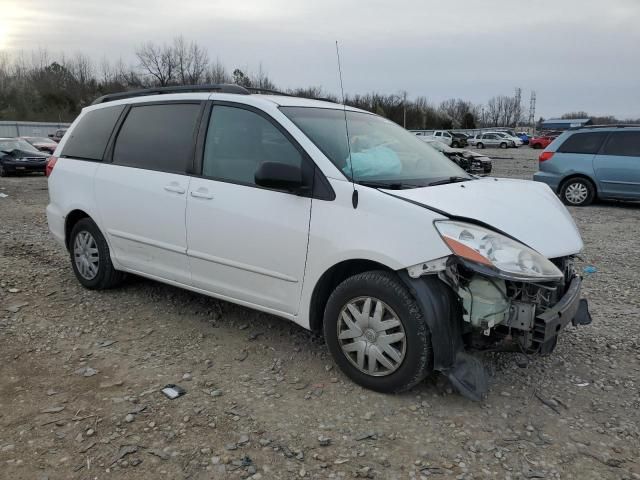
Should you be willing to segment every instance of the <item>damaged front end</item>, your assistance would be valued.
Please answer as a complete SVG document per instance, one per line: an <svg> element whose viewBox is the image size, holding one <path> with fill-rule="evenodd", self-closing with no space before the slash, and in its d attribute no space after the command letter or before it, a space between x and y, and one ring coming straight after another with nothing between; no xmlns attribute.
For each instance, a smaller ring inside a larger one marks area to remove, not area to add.
<svg viewBox="0 0 640 480"><path fill-rule="evenodd" d="M401 275L412 290L425 315L425 319L431 330L434 355L434 368L445 374L461 394L474 400L480 400L488 389L488 375L478 357L469 354L468 350L499 351L515 351L527 354L548 354L554 350L559 332L570 322L576 325L589 324L591 320L586 300L580 298L581 280L574 267L574 255L549 260L516 240L481 226L447 220L437 227L453 255L411 267Z"/></svg>
<svg viewBox="0 0 640 480"><path fill-rule="evenodd" d="M454 260L439 275L456 293L462 304L463 335L465 346L476 350L505 351L515 351L527 354L548 354L554 350L559 332L571 321L576 326L591 323L586 299L580 299L581 279L575 272L573 256L551 260L563 273L563 277L555 281L537 282L515 281L492 277L490 273L467 262Z"/></svg>

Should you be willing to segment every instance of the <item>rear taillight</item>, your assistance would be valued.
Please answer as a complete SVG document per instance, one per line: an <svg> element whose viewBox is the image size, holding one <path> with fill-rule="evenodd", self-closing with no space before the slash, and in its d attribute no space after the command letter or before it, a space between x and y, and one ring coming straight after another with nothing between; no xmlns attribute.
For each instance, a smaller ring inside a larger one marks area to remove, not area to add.
<svg viewBox="0 0 640 480"><path fill-rule="evenodd" d="M56 163L58 158L54 156L52 156L47 159L47 161L45 169L45 174L48 178L50 176Z"/></svg>
<svg viewBox="0 0 640 480"><path fill-rule="evenodd" d="M554 152L549 151L545 151L541 153L539 157L539 162L543 162L552 158L554 154Z"/></svg>

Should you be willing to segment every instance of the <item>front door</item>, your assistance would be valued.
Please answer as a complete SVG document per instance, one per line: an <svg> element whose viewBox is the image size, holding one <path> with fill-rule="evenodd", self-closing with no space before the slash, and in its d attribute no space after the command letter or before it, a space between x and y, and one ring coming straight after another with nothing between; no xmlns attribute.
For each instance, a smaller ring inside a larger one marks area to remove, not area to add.
<svg viewBox="0 0 640 480"><path fill-rule="evenodd" d="M274 122L261 113L239 106L215 105L212 111L204 145L202 178L192 178L187 199L187 250L194 286L228 299L278 314L295 315L298 309L305 268L312 199L284 192L258 187L254 181L255 171L263 161L275 161L301 165L305 160L300 151Z"/></svg>

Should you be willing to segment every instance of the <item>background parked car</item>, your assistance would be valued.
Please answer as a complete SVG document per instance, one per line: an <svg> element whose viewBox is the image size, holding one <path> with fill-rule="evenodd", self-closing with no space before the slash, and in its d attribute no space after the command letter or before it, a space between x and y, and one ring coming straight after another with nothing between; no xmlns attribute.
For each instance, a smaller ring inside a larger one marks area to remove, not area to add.
<svg viewBox="0 0 640 480"><path fill-rule="evenodd" d="M441 142L434 140L428 144L445 155L466 171L470 173L490 173L492 169L492 162L490 158L485 155L473 151L449 147Z"/></svg>
<svg viewBox="0 0 640 480"><path fill-rule="evenodd" d="M490 133L495 133L499 136L503 138L505 138L512 141L513 143L513 147L517 148L523 144L522 140L518 137L512 135L507 132L502 131L498 131L496 132L487 132Z"/></svg>
<svg viewBox="0 0 640 480"><path fill-rule="evenodd" d="M546 135L543 135L534 137L529 140L529 147L536 149L542 149L547 147L558 136Z"/></svg>
<svg viewBox="0 0 640 480"><path fill-rule="evenodd" d="M478 134L470 139L469 140L469 144L478 148L493 147L498 147L506 149L506 148L515 146L515 143L511 140L498 135L497 135L496 131L492 133L486 133Z"/></svg>
<svg viewBox="0 0 640 480"><path fill-rule="evenodd" d="M447 133L450 133L452 137L451 147L456 148L462 148L467 146L468 144L467 136L465 134L461 133L451 132L451 131Z"/></svg>
<svg viewBox="0 0 640 480"><path fill-rule="evenodd" d="M26 141L40 151L47 152L53 154L57 146L56 142L49 138L41 137L17 137Z"/></svg>
<svg viewBox="0 0 640 480"><path fill-rule="evenodd" d="M435 140L443 143L449 146L451 146L453 140L453 136L449 132L442 130L428 130L424 131L414 131L413 133L417 136L422 140L427 142Z"/></svg>
<svg viewBox="0 0 640 480"><path fill-rule="evenodd" d="M640 127L632 127L611 126L609 127L586 127L565 132L550 144L539 156L539 170L534 176L534 180L546 183L559 194L564 203L575 206L589 205L596 198L609 199L640 200Z"/></svg>
<svg viewBox="0 0 640 480"><path fill-rule="evenodd" d="M54 133L56 134L50 134L49 137L50 138L54 141L56 142L60 142L60 141L66 132L68 130L65 128L61 129L59 129Z"/></svg>
<svg viewBox="0 0 640 480"><path fill-rule="evenodd" d="M516 132L515 135L521 139L524 145L528 145L529 143L530 137L528 133L526 132Z"/></svg>
<svg viewBox="0 0 640 480"><path fill-rule="evenodd" d="M24 140L15 138L0 138L0 176L4 177L14 173L45 172L45 168L48 155L39 151L29 143Z"/></svg>

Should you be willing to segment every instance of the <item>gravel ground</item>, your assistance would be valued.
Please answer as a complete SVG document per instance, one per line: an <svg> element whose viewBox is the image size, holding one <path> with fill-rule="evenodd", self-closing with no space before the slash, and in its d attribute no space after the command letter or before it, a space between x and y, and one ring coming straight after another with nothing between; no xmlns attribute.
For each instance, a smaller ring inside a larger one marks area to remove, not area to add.
<svg viewBox="0 0 640 480"><path fill-rule="evenodd" d="M489 479L546 478L601 479L640 478L640 351L640 262L637 258L640 205L611 203L571 210L586 242L581 266L596 265L597 272L586 277L583 290L592 308L593 324L565 330L553 355L523 364L521 356L507 354L485 354L492 377L491 391L484 403L473 403L454 393L444 378L432 378L404 395L384 395L361 389L337 371L321 339L292 324L280 319L147 280L131 277L122 288L104 292L85 291L75 280L67 256L48 235L44 210L48 199L46 181L42 176L0 179L0 228L0 477L10 479L137 478L431 478ZM495 175L531 179L538 153L524 146L518 150L485 150L495 158ZM188 393L175 400L166 399L158 389L168 383L180 384Z"/></svg>

